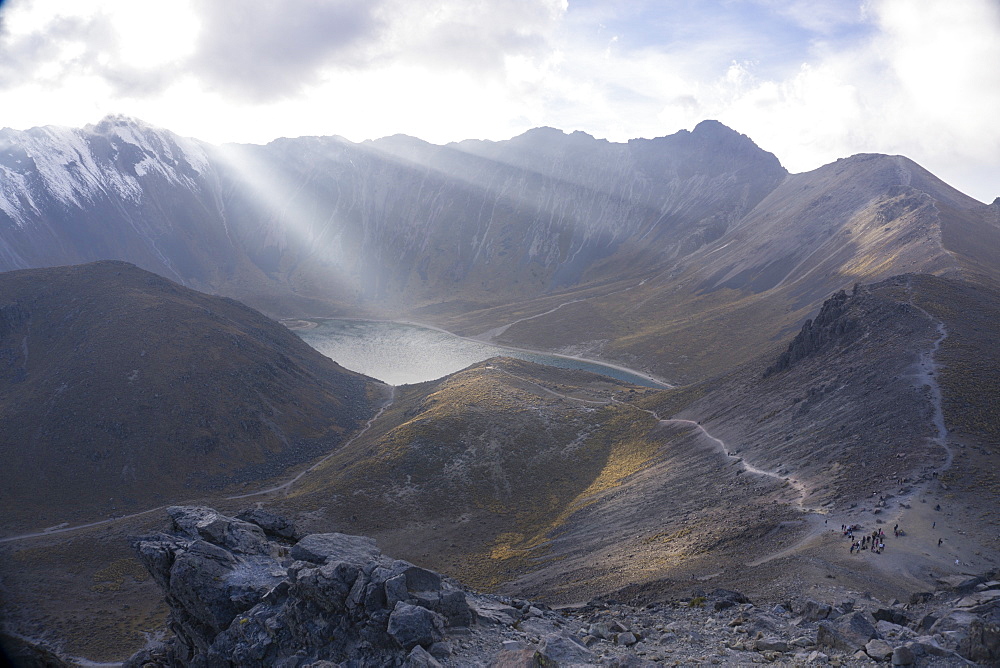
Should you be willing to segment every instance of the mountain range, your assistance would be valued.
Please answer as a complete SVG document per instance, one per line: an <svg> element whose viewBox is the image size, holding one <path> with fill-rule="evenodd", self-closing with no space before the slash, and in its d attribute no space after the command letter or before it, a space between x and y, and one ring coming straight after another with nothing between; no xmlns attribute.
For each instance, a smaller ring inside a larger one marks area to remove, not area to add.
<svg viewBox="0 0 1000 668"><path fill-rule="evenodd" d="M603 596L643 605L688 595L698 582L745 591L756 601L909 596L940 575L987 571L997 565L1000 494L1000 361L994 335L1000 323L1000 198L989 206L966 196L903 156L860 154L796 175L746 137L712 120L670 136L616 143L542 127L504 142L466 141L439 147L404 135L356 144L335 136L280 139L265 146L204 144L126 117L110 117L85 129L0 130L0 406L4 519L2 590L8 631L97 660L120 659L165 622L157 593L127 553L127 535L156 528L156 507L197 500L234 514L247 505L274 507L310 532L365 534L387 551L490 591L568 604ZM587 373L498 357L434 381L392 388L336 365L269 317L360 316L420 321L469 337L525 348L600 357L671 381L671 389L643 388ZM908 532L881 563L850 558L834 526L857 522L869 530L892 520Z"/></svg>
<svg viewBox="0 0 1000 668"><path fill-rule="evenodd" d="M239 299L273 316L356 315L408 318L508 344L600 356L680 382L703 379L755 356L760 348L791 334L824 298L857 282L874 282L905 271L997 278L1000 249L1000 202L988 206L962 194L902 156L858 155L803 174L791 174L750 139L712 120L666 137L618 144L544 127L502 142L466 141L439 147L403 135L356 144L337 137L282 138L269 144L209 146L129 118L111 117L81 130L46 128L0 133L0 270L50 266L105 259L125 260L193 288ZM735 326L745 330L736 342L726 336Z"/></svg>

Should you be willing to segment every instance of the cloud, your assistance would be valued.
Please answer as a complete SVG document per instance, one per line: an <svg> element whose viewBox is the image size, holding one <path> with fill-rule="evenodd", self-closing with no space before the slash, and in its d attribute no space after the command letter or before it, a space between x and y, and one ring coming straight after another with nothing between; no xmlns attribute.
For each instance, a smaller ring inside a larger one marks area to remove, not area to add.
<svg viewBox="0 0 1000 668"><path fill-rule="evenodd" d="M278 98L300 91L303 87L318 80L326 67L353 68L365 66L377 55L380 41L389 27L379 14L382 4L379 0L289 0L215 0L195 5L202 24L196 52L185 65L191 74L205 81L209 86L255 100Z"/></svg>

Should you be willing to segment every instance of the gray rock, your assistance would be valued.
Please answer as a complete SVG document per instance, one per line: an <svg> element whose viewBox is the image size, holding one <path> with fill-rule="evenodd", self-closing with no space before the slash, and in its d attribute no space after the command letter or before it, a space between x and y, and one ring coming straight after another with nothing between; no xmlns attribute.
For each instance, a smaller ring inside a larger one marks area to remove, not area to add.
<svg viewBox="0 0 1000 668"><path fill-rule="evenodd" d="M878 637L887 640L907 640L917 635L910 629L891 622L883 621L878 621L875 626Z"/></svg>
<svg viewBox="0 0 1000 668"><path fill-rule="evenodd" d="M561 634L552 633L545 636L541 639L540 650L545 657L560 664L585 664L593 662L594 654L588 649L571 638Z"/></svg>
<svg viewBox="0 0 1000 668"><path fill-rule="evenodd" d="M627 632L621 633L616 637L616 642L617 644L629 647L636 644L638 640L635 635L631 632Z"/></svg>
<svg viewBox="0 0 1000 668"><path fill-rule="evenodd" d="M974 591L976 586L986 581L986 578L981 576L956 575L942 577L938 579L939 583L958 593L968 593Z"/></svg>
<svg viewBox="0 0 1000 668"><path fill-rule="evenodd" d="M912 665L916 662L917 656L909 645L901 645L903 646L896 647L892 653L891 662L893 666L908 666Z"/></svg>
<svg viewBox="0 0 1000 668"><path fill-rule="evenodd" d="M341 612L348 608L348 599L355 583L361 574L361 569L358 565L341 562L322 564L317 568L305 568L290 573L294 579L291 588L291 593L296 596L312 603L325 610Z"/></svg>
<svg viewBox="0 0 1000 668"><path fill-rule="evenodd" d="M420 645L416 645L411 650L404 664L404 668L441 668L442 664L437 660Z"/></svg>
<svg viewBox="0 0 1000 668"><path fill-rule="evenodd" d="M906 625L910 622L904 610L893 607L891 608L881 608L876 610L872 615L876 621L887 621L902 626Z"/></svg>
<svg viewBox="0 0 1000 668"><path fill-rule="evenodd" d="M427 647L443 638L444 623L440 616L428 609L403 602L398 602L389 617L388 624L388 633L404 650L410 650L416 645Z"/></svg>
<svg viewBox="0 0 1000 668"><path fill-rule="evenodd" d="M410 602L410 597L406 585L406 577L401 574L387 579L384 584L385 595L388 607L393 608L398 601Z"/></svg>
<svg viewBox="0 0 1000 668"><path fill-rule="evenodd" d="M432 644L428 651L433 657L441 661L445 660L452 655L453 651L452 646L448 641L440 641Z"/></svg>
<svg viewBox="0 0 1000 668"><path fill-rule="evenodd" d="M301 539L291 550L291 557L296 560L300 560L320 564L329 561L334 562L338 561L356 565L363 566L379 561L381 554L373 538L335 533L326 534L311 534Z"/></svg>
<svg viewBox="0 0 1000 668"><path fill-rule="evenodd" d="M754 649L760 652L766 651L787 652L789 651L789 647L788 643L781 639L773 636L771 637L765 637L757 639L754 644Z"/></svg>
<svg viewBox="0 0 1000 668"><path fill-rule="evenodd" d="M857 651L865 646L867 642L876 637L876 631L871 619L862 612L856 611L832 621L821 621L817 629L817 644L852 653Z"/></svg>
<svg viewBox="0 0 1000 668"><path fill-rule="evenodd" d="M968 610L975 613L983 613L987 612L993 608L995 604L1000 604L1000 590L985 590L970 594L964 597L955 604L956 608Z"/></svg>
<svg viewBox="0 0 1000 668"><path fill-rule="evenodd" d="M521 619L521 614L516 608L499 602L476 600L473 605L473 609L476 617L483 623L511 626Z"/></svg>
<svg viewBox="0 0 1000 668"><path fill-rule="evenodd" d="M953 610L940 619L936 621L930 629L930 633L941 633L954 630L963 630L967 628L980 617L969 611L957 610Z"/></svg>
<svg viewBox="0 0 1000 668"><path fill-rule="evenodd" d="M806 659L807 663L812 664L825 664L829 662L829 656L826 654L817 650L812 652L807 655Z"/></svg>
<svg viewBox="0 0 1000 668"><path fill-rule="evenodd" d="M873 639L866 644L864 650L868 656L877 661L889 661L894 653L893 647L883 640L879 639Z"/></svg>
<svg viewBox="0 0 1000 668"><path fill-rule="evenodd" d="M997 621L987 622L977 618L969 624L966 637L959 644L958 651L965 659L984 665L1000 665L1000 625Z"/></svg>
<svg viewBox="0 0 1000 668"><path fill-rule="evenodd" d="M300 537L293 522L278 514L259 508L248 508L237 514L236 519L254 524L261 528L266 535L292 540Z"/></svg>
<svg viewBox="0 0 1000 668"><path fill-rule="evenodd" d="M393 576L401 574L405 577L407 590L412 592L419 591L436 591L441 589L442 583L440 575L432 571L418 567L405 561L397 560L392 565L392 572Z"/></svg>
<svg viewBox="0 0 1000 668"><path fill-rule="evenodd" d="M929 631L938 620L939 617L929 613L923 616L913 624L913 628L919 631Z"/></svg>
<svg viewBox="0 0 1000 668"><path fill-rule="evenodd" d="M809 622L814 622L826 619L830 614L832 610L831 606L825 603L821 603L811 599L806 601L800 613L803 619Z"/></svg>
<svg viewBox="0 0 1000 668"><path fill-rule="evenodd" d="M174 527L186 537L192 539L201 539L234 552L246 554L267 554L271 548L262 529L256 525L225 516L210 508L187 506L170 506L166 511L173 521Z"/></svg>
<svg viewBox="0 0 1000 668"><path fill-rule="evenodd" d="M554 668L556 663L537 650L528 648L516 650L510 649L501 650L488 664L489 668Z"/></svg>

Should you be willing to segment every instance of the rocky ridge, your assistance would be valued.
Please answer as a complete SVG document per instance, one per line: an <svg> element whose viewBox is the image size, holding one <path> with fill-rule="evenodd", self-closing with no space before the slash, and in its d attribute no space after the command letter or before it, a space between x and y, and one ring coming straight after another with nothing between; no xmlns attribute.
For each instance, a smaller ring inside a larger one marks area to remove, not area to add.
<svg viewBox="0 0 1000 668"><path fill-rule="evenodd" d="M255 509L231 518L205 507L170 507L171 529L136 539L133 547L167 596L173 639L135 654L125 666L209 665L364 666L573 666L740 665L759 663L859 666L880 662L919 666L992 665L1000 658L1000 585L994 572L977 576L942 578L939 591L914 594L909 601L845 600L829 603L805 599L761 610L739 592L720 589L639 607L605 599L556 610L529 601L474 593L433 571L383 555L370 538L335 533L300 536L289 522L265 510Z"/></svg>

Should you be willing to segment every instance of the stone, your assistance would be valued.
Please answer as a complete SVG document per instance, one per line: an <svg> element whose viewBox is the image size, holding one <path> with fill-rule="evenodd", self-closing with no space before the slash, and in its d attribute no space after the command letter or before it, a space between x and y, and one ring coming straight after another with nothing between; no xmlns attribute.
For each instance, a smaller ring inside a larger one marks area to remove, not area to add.
<svg viewBox="0 0 1000 668"><path fill-rule="evenodd" d="M442 664L423 648L419 645L415 645L410 652L404 664L404 668L441 668Z"/></svg>
<svg viewBox="0 0 1000 668"><path fill-rule="evenodd" d="M393 608L398 601L410 602L410 597L406 585L406 580L404 575L400 574L385 581L384 586L385 595L388 607Z"/></svg>
<svg viewBox="0 0 1000 668"><path fill-rule="evenodd" d="M887 621L901 626L909 624L909 620L904 611L898 608L890 607L892 608L881 608L876 610L872 615L876 621Z"/></svg>
<svg viewBox="0 0 1000 668"><path fill-rule="evenodd" d="M996 621L988 622L977 618L969 624L966 637L959 642L958 653L968 660L984 665L1000 665L1000 625Z"/></svg>
<svg viewBox="0 0 1000 668"><path fill-rule="evenodd" d="M755 641L754 648L759 652L767 651L786 652L790 651L788 643L781 639L776 637L763 637L765 638L760 638Z"/></svg>
<svg viewBox="0 0 1000 668"><path fill-rule="evenodd" d="M938 579L939 583L958 593L968 593L974 591L976 586L986 581L986 578L979 576L957 575L943 577Z"/></svg>
<svg viewBox="0 0 1000 668"><path fill-rule="evenodd" d="M521 614L516 608L499 602L485 601L477 600L473 605L473 610L477 618L484 623L511 626L521 619Z"/></svg>
<svg viewBox="0 0 1000 668"><path fill-rule="evenodd" d="M889 661L894 651L892 646L883 640L879 639L871 639L865 646L864 651L868 656L877 661Z"/></svg>
<svg viewBox="0 0 1000 668"><path fill-rule="evenodd" d="M916 662L917 656L909 645L901 645L903 646L896 647L892 653L891 662L893 666L908 666L912 665Z"/></svg>
<svg viewBox="0 0 1000 668"><path fill-rule="evenodd" d="M488 665L489 668L556 668L558 664L537 650L533 649L523 649L519 650L501 650Z"/></svg>
<svg viewBox="0 0 1000 668"><path fill-rule="evenodd" d="M631 632L620 633L616 638L616 644L623 645L628 647L636 644L638 640L635 635Z"/></svg>
<svg viewBox="0 0 1000 668"><path fill-rule="evenodd" d="M825 603L821 603L811 599L806 601L800 614L805 621L814 622L826 619L830 614L832 610L831 606Z"/></svg>
<svg viewBox="0 0 1000 668"><path fill-rule="evenodd" d="M987 612L993 608L994 604L1000 604L1000 590L984 590L967 595L958 601L955 605L956 608L965 609L971 612L981 613Z"/></svg>
<svg viewBox="0 0 1000 668"><path fill-rule="evenodd" d="M398 602L389 617L388 624L388 633L404 650L410 650L416 645L427 647L442 639L444 623L440 616L428 609L403 602Z"/></svg>
<svg viewBox="0 0 1000 668"><path fill-rule="evenodd" d="M902 639L908 639L915 636L914 632L908 628L882 620L880 620L875 625L877 636L883 639L891 640Z"/></svg>
<svg viewBox="0 0 1000 668"><path fill-rule="evenodd" d="M933 614L927 613L914 623L913 628L919 631L926 631L930 630L939 618Z"/></svg>
<svg viewBox="0 0 1000 668"><path fill-rule="evenodd" d="M743 593L736 591L717 588L709 594L708 599L712 601L712 608L717 611L730 608L740 604L750 603L750 599L746 597Z"/></svg>
<svg viewBox="0 0 1000 668"><path fill-rule="evenodd" d="M961 610L953 610L937 621L936 621L930 629L930 633L942 633L946 631L957 630L963 630L969 627L975 621L979 619L977 615L969 611Z"/></svg>
<svg viewBox="0 0 1000 668"><path fill-rule="evenodd" d="M427 651L436 659L443 661L452 655L453 651L451 643L444 641L440 641L432 644Z"/></svg>
<svg viewBox="0 0 1000 668"><path fill-rule="evenodd" d="M227 517L210 508L190 506L171 506L166 509L167 514L171 517L174 527L186 537L193 539L201 539L234 552L245 554L266 554L271 550L262 528L250 523Z"/></svg>
<svg viewBox="0 0 1000 668"><path fill-rule="evenodd" d="M441 576L435 572L424 569L404 561L399 560L392 563L392 576L400 574L404 576L406 584L407 590L411 592L424 591L436 591L440 589L442 585Z"/></svg>
<svg viewBox="0 0 1000 668"><path fill-rule="evenodd" d="M304 537L293 546L290 554L292 559L306 561L318 564L322 564L328 561L338 561L363 566L380 559L382 553L377 549L374 539L367 537L349 535L336 533L312 534Z"/></svg>
<svg viewBox="0 0 1000 668"><path fill-rule="evenodd" d="M595 654L572 638L558 633L551 633L542 638L539 647L542 654L549 660L562 664L585 664L593 662Z"/></svg>
<svg viewBox="0 0 1000 668"><path fill-rule="evenodd" d="M294 540L300 537L293 522L278 514L259 508L248 508L237 514L236 519L253 524L261 528L266 535L290 540Z"/></svg>
<svg viewBox="0 0 1000 668"><path fill-rule="evenodd" d="M864 647L867 642L876 636L876 631L873 623L863 612L857 611L841 617L834 621L821 621L817 629L817 644L852 653Z"/></svg>

